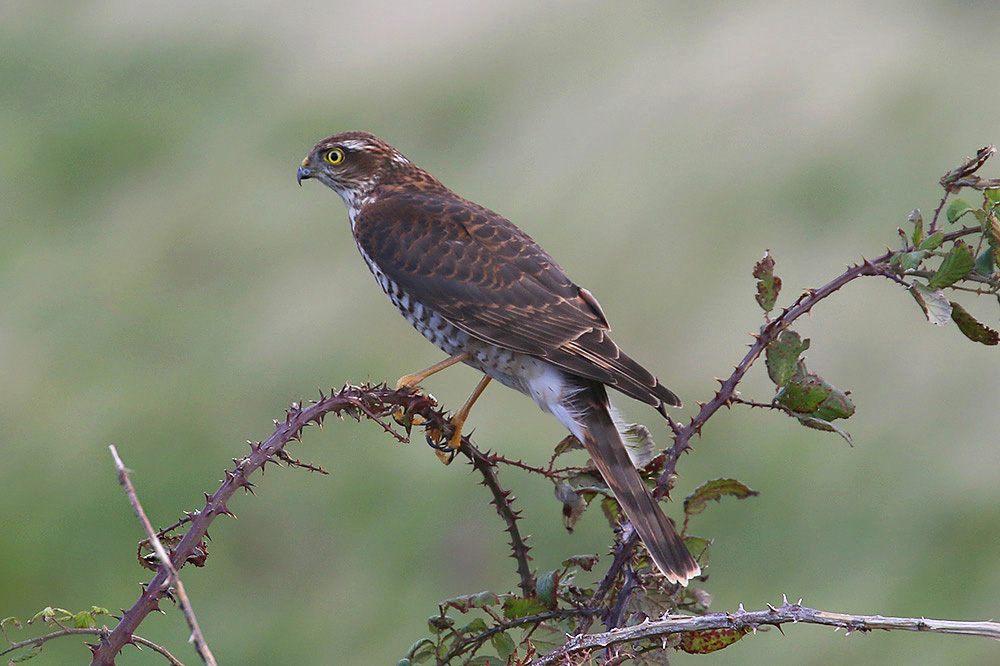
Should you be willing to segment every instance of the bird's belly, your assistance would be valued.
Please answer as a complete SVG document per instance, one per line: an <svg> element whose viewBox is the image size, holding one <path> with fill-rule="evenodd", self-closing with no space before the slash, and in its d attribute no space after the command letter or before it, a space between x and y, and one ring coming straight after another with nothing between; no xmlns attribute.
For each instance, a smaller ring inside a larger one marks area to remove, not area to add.
<svg viewBox="0 0 1000 666"><path fill-rule="evenodd" d="M428 340L448 355L467 353L469 357L465 363L509 387L530 396L544 411L553 413L566 427L579 436L576 416L569 407L572 395L580 389L573 376L537 357L507 349L474 337L454 325L436 311L423 306L402 289L373 262L359 245L363 255L377 281L392 302L407 321Z"/></svg>

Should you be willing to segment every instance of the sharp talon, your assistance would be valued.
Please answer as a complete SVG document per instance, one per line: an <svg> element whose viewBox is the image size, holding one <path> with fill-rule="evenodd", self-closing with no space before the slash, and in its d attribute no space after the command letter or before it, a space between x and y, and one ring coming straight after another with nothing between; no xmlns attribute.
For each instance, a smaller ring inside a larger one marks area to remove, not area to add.
<svg viewBox="0 0 1000 666"><path fill-rule="evenodd" d="M453 461L459 450L461 445L461 431L456 429L451 437L446 441L444 441L444 433L438 428L429 426L425 431L425 440L444 464L449 464Z"/></svg>
<svg viewBox="0 0 1000 666"><path fill-rule="evenodd" d="M446 444L440 441L440 432L435 430L433 433L429 430L425 434L425 439L428 445L432 448L439 451L447 451L451 448Z"/></svg>

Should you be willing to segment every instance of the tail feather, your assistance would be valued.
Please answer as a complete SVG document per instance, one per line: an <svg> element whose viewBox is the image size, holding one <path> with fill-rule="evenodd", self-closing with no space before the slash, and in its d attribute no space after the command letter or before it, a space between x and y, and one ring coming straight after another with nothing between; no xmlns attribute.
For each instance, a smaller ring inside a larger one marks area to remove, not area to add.
<svg viewBox="0 0 1000 666"><path fill-rule="evenodd" d="M690 579L700 574L700 568L669 519L664 514L632 463L611 415L604 386L597 385L581 402L589 403L582 406L578 418L584 430L583 444L641 538L656 565L669 581L685 586Z"/></svg>

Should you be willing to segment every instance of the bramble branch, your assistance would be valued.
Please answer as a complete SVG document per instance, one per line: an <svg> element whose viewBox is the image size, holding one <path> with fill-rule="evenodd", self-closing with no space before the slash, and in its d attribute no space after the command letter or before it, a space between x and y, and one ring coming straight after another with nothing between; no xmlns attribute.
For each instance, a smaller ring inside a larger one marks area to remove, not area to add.
<svg viewBox="0 0 1000 666"><path fill-rule="evenodd" d="M472 465L483 477L483 484L489 488L493 496L492 502L500 516L506 524L506 530L511 538L510 545L520 579L520 586L524 596L532 596L535 591L535 581L529 565L531 558L528 554L530 548L521 535L517 523L521 511L515 511L511 504L514 499L511 491L504 489L500 486L495 467L495 462L487 455L478 450L464 435L460 452L468 457Z"/></svg>
<svg viewBox="0 0 1000 666"><path fill-rule="evenodd" d="M97 636L103 639L108 635L109 631L105 627L77 628L65 627L47 634L17 642L10 643L9 647L0 652L0 657L19 650L35 647L39 647L50 640L66 636L76 635ZM173 666L186 666L165 648L149 640L134 634L131 640L138 645L148 647L163 656ZM13 663L12 659L7 663Z"/></svg>
<svg viewBox="0 0 1000 666"><path fill-rule="evenodd" d="M346 414L358 418L369 413L390 414L397 406L415 413L431 412L434 407L433 401L425 396L405 391L389 390L384 385L379 387L364 387L346 386L338 393L328 395L320 394L320 399L306 408L296 403L287 411L284 421L275 421L275 432L261 444L251 444L251 453L243 458L234 459L235 467L227 471L222 485L211 495L206 495L205 504L200 510L191 514L187 531L170 552L169 560L176 571L195 557L205 556L205 536L210 525L218 515L232 515L226 504L239 489L252 493L254 484L249 481L249 476L269 463L278 463L280 453L289 442L300 439L303 429L312 423L320 424L328 413ZM95 647L91 666L113 666L115 656L132 638L134 631L150 612L159 608L159 600L165 594L171 575L167 567L161 564L156 573L131 608L126 611L113 631Z"/></svg>
<svg viewBox="0 0 1000 666"><path fill-rule="evenodd" d="M418 415L429 425L442 429L451 426L432 398L413 389L391 389L382 385L347 385L338 392L327 395L320 393L320 399L305 407L297 403L287 409L284 421L275 421L275 432L263 442L251 445L250 455L233 459L235 467L226 471L222 485L211 495L206 494L204 506L177 522L173 527L188 525L187 530L169 552L163 551L166 561L161 561L156 573L131 608L125 611L118 624L110 633L98 634L101 639L93 649L92 666L111 666L120 650L133 640L135 630L150 612L159 609L159 600L165 596L179 569L189 562L201 565L207 554L205 539L209 525L220 515L232 515L227 503L239 489L252 494L254 486L248 478L267 464L283 461L292 466L321 471L318 467L298 462L284 451L286 445L301 438L303 429L313 424L321 425L328 414L373 420L399 441L409 441L388 425L386 419L399 410L411 415ZM533 580L528 563L528 548L516 525L517 513L511 507L509 493L501 487L488 457L463 438L462 451L484 477L484 483L493 493L498 512L506 523L523 588L527 595L533 587ZM116 462L123 485L129 480L117 455ZM129 495L135 509L138 502L133 490ZM159 539L150 538L153 549Z"/></svg>
<svg viewBox="0 0 1000 666"><path fill-rule="evenodd" d="M571 638L561 647L531 662L529 666L548 666L553 664L574 663L572 656L636 641L663 640L672 634L720 630L741 634L751 632L762 626L780 626L788 623L819 624L855 632L867 633L873 630L898 630L980 636L1000 640L1000 622L966 622L920 618L871 616L837 613L807 608L798 603L792 604L786 600L779 608L769 606L767 610L748 612L741 607L733 613L715 613L699 616L671 616L655 621L647 621L637 625L595 634L582 634Z"/></svg>

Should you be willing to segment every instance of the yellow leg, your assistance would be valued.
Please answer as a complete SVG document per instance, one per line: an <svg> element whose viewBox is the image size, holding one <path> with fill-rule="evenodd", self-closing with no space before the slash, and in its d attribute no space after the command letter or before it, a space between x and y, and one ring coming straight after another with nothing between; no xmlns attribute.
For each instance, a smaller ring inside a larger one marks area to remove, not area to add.
<svg viewBox="0 0 1000 666"><path fill-rule="evenodd" d="M464 352L452 356L421 371L401 377L397 382L396 389L415 387L426 378L440 371L468 359L468 354ZM407 416L400 407L393 415L394 420L405 427L408 433L413 425L423 425L424 419L419 416Z"/></svg>
<svg viewBox="0 0 1000 666"><path fill-rule="evenodd" d="M433 440L440 440L441 433L436 433L436 437L428 436L429 441L435 449L436 453L444 464L449 464L453 459L461 445L462 429L472 407L481 395L492 378L485 374L468 399L449 421L454 430L446 445L435 444Z"/></svg>
<svg viewBox="0 0 1000 666"><path fill-rule="evenodd" d="M417 385L428 377L440 371L465 360L469 357L468 353L463 352L452 356L429 367L419 372L403 376L398 380L396 388L413 387Z"/></svg>

